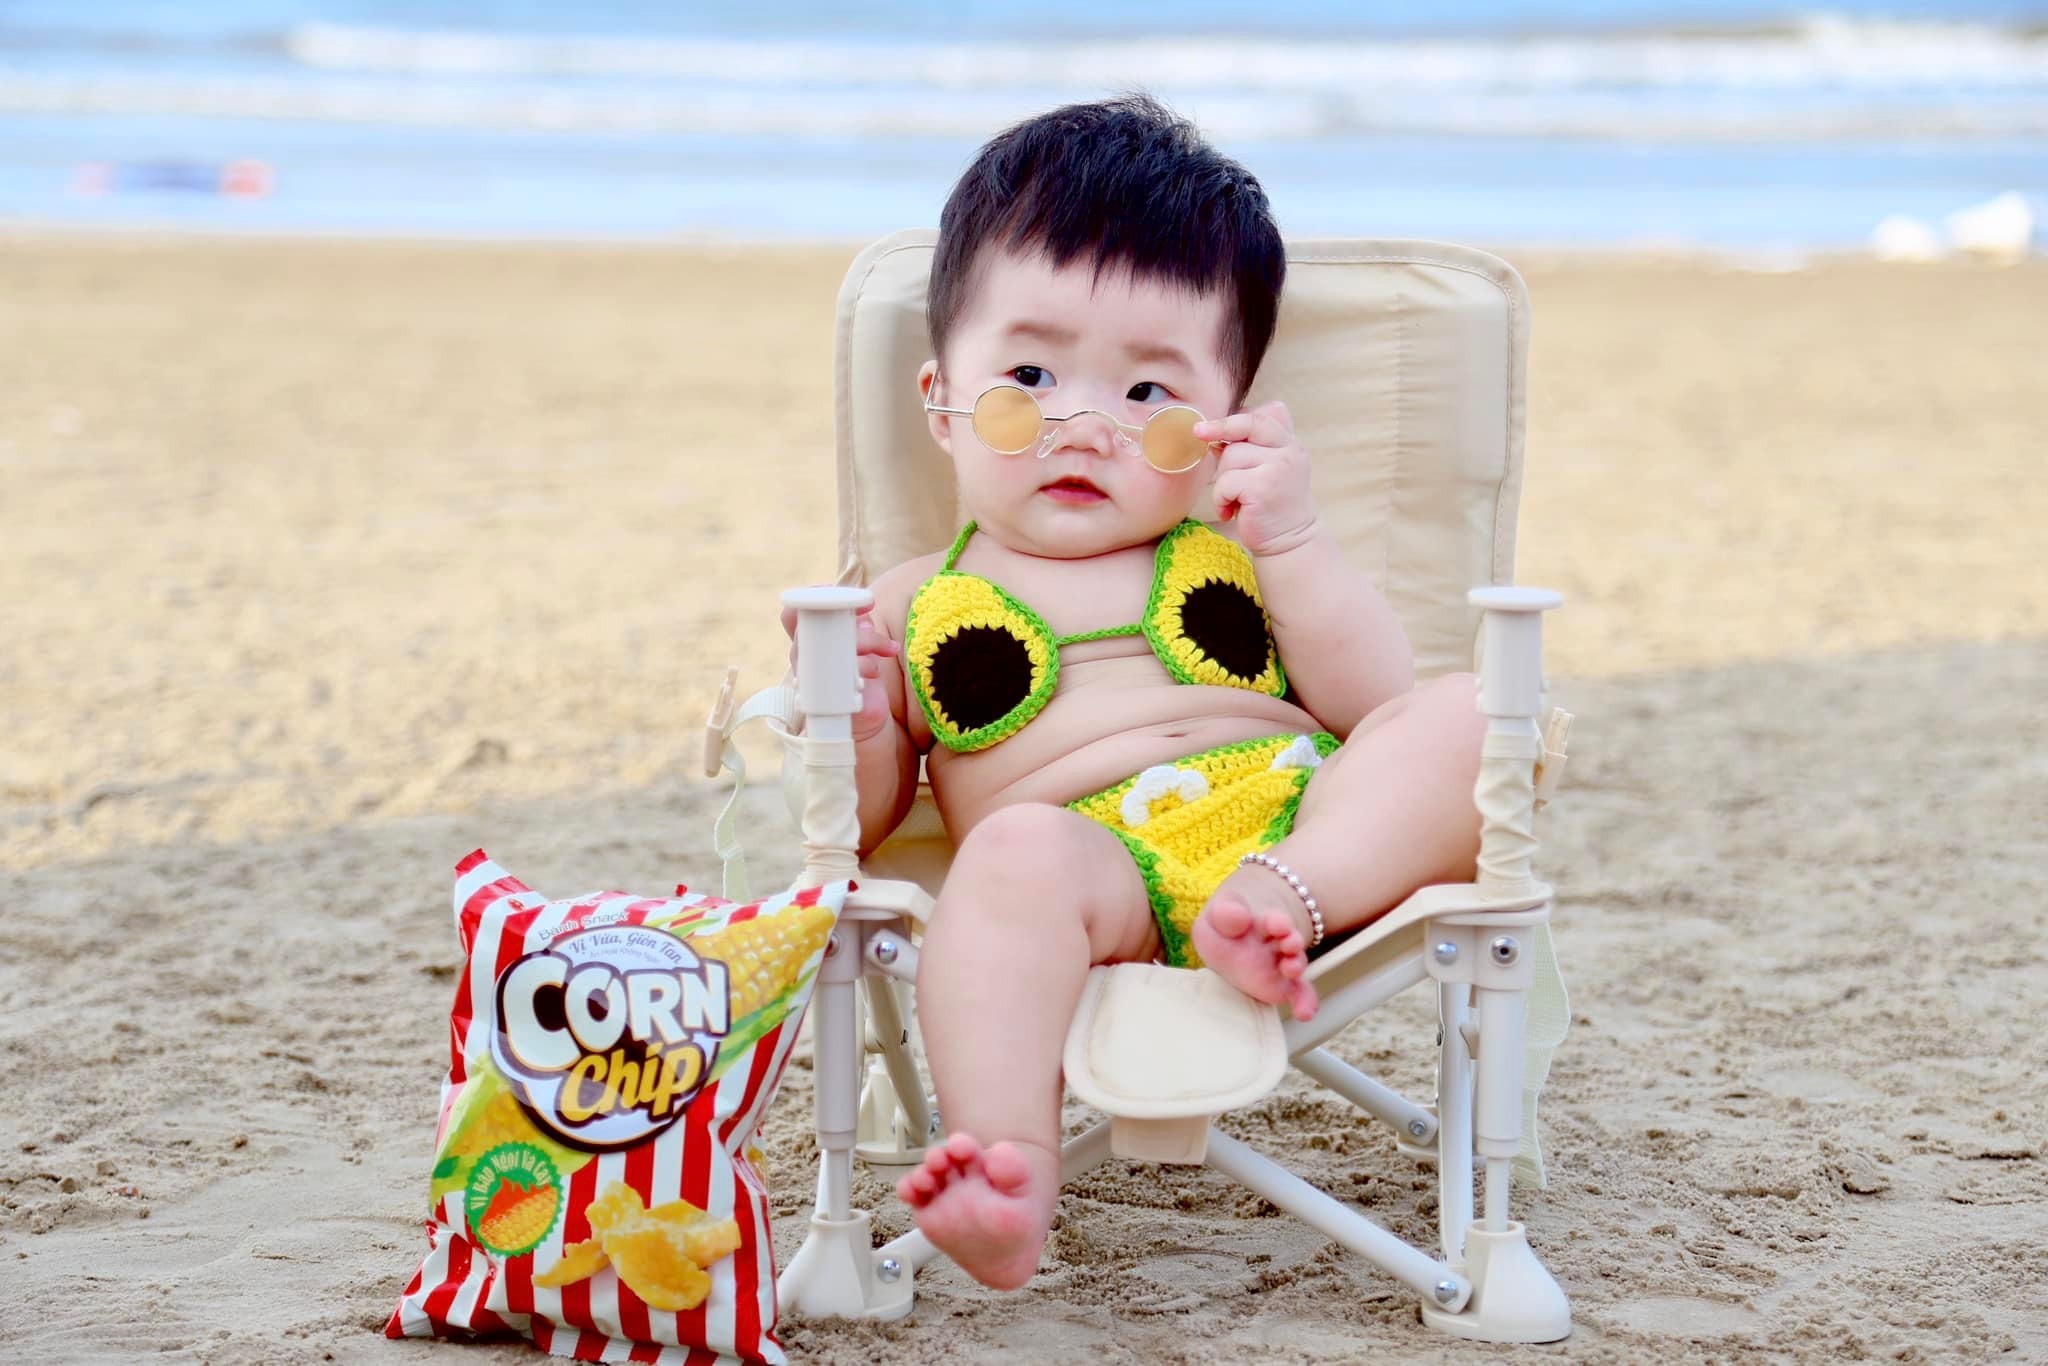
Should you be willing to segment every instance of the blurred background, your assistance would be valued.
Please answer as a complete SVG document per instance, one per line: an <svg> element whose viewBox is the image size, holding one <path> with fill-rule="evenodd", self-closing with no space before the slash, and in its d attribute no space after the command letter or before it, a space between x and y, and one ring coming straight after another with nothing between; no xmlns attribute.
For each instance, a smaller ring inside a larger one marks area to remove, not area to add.
<svg viewBox="0 0 2048 1366"><path fill-rule="evenodd" d="M2016 0L1729 0L1448 0L1423 8L1333 1L915 0L682 5L666 0L188 0L13 0L0 6L0 218L21 222L456 237L852 239L931 220L976 144L1010 120L1056 103L1140 84L1167 99L1263 177L1288 232L1444 237L1500 245L1710 247L1757 251L1859 248L1891 217L1878 245L1890 254L1931 254L1955 243L1946 215L2008 195L1989 220L1959 230L2023 244L2048 197L2048 6Z"/></svg>
<svg viewBox="0 0 2048 1366"><path fill-rule="evenodd" d="M479 845L547 893L719 885L711 834L725 791L701 776L702 719L729 663L751 693L787 666L775 594L835 572L833 303L858 244L935 218L976 146L1019 115L1141 84L1190 115L1265 182L1288 233L1442 237L1500 249L1528 280L1534 317L1515 577L1567 596L1545 628L1546 670L1576 722L1570 775L1542 835L1577 1019L1551 1078L1553 1186L1518 1206L1574 1299L1576 1353L1605 1361L2042 1360L2042 1227L2048 1223L2048 845L2043 320L2048 318L2048 1L1443 0L1410 6L1317 0L767 0L0 0L0 1058L0 1359L423 1364L417 1347L375 1337L417 1260L453 980L448 870ZM800 1361L1437 1357L1408 1300L1304 1227L1281 1234L1225 1182L1104 1176L1032 1294L997 1299L941 1272L914 1324L789 1327ZM1311 1177L1407 1233L1427 1236L1403 1158L1295 1093L1242 1133L1296 1131ZM761 1131L784 1254L809 1210L806 1068ZM1432 1007L1419 997L1333 1046L1351 1063L1423 1058ZM794 874L797 851L770 780L741 807L757 888ZM477 1347L458 1364L531 1362L524 1347Z"/></svg>

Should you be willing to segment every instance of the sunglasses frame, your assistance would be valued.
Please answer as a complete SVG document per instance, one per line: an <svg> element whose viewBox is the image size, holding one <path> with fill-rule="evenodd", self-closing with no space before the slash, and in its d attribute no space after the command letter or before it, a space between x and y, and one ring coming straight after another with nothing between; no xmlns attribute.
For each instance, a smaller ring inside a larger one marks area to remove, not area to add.
<svg viewBox="0 0 2048 1366"><path fill-rule="evenodd" d="M1140 459L1145 459L1142 438L1145 431L1161 414L1177 410L1192 411L1201 422L1208 420L1199 410L1186 403L1167 404L1154 411L1144 424L1134 425L1118 421L1114 415L1099 409L1084 409L1062 416L1049 416L1029 389L1007 381L989 385L977 395L973 406L963 409L933 404L928 393L922 398L926 414L975 417L975 410L984 398L998 390L1013 390L1029 400L1040 416L1039 434L1024 445L1013 450L989 449L1003 455L1020 455L1037 446L1036 458L1044 460L1050 452L1049 429L1057 424L1090 414L1102 416L1112 424L1121 439L1129 443ZM1199 457L1190 464L1173 469L1163 469L1147 460L1148 466L1162 473L1172 474L1185 473L1199 468L1203 460ZM930 388L936 391L943 377L935 370ZM1219 443L1205 443L1207 450L1212 452ZM977 429L977 439L983 439Z"/></svg>

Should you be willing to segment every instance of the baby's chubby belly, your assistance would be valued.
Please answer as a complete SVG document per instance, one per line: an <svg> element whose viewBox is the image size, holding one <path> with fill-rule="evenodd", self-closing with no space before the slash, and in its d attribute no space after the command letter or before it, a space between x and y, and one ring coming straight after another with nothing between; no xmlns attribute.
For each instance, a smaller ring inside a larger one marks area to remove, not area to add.
<svg viewBox="0 0 2048 1366"><path fill-rule="evenodd" d="M927 765L933 793L950 835L956 843L979 821L998 808L1021 802L1065 803L1098 791L1146 768L1222 744L1289 731L1306 733L1322 729L1313 716L1290 702L1239 688L1176 684L1150 655L1063 662L1059 685L1052 699L1029 725L993 747L965 754L934 747Z"/></svg>

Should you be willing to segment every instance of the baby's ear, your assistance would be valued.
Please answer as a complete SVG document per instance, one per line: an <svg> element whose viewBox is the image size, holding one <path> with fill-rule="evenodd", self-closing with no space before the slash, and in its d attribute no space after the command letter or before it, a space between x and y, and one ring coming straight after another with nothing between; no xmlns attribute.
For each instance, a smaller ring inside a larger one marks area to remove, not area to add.
<svg viewBox="0 0 2048 1366"><path fill-rule="evenodd" d="M951 455L950 418L942 415L927 413L928 427L935 442L943 452ZM924 363L919 369L916 380L921 402L930 403L933 398L933 385L938 372L936 358Z"/></svg>

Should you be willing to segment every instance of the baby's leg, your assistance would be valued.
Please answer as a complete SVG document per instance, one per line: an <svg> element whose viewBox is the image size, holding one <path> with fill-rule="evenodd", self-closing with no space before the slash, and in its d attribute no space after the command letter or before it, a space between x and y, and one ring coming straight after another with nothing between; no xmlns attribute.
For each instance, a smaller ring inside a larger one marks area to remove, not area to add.
<svg viewBox="0 0 2048 1366"><path fill-rule="evenodd" d="M1268 852L1292 870L1316 898L1328 935L1358 926L1389 910L1422 885L1470 880L1478 847L1479 819L1472 799L1486 719L1476 709L1475 676L1462 672L1434 680L1376 709L1316 771L1303 794L1292 832ZM1237 869L1212 895L1192 929L1195 945L1206 964L1254 999L1289 1003L1296 1018L1306 1019L1316 1010L1315 990L1302 980L1311 925L1301 898L1278 874L1255 864Z"/></svg>
<svg viewBox="0 0 2048 1366"><path fill-rule="evenodd" d="M917 1001L920 1025L949 1138L898 1184L899 1194L916 1208L918 1228L978 1281L1002 1289L1020 1287L1035 1271L1059 1189L1061 1065L1065 1036L1091 964L1151 958L1158 936L1142 880L1126 848L1099 823L1053 805L1021 804L998 810L973 828L958 850L921 945Z"/></svg>

